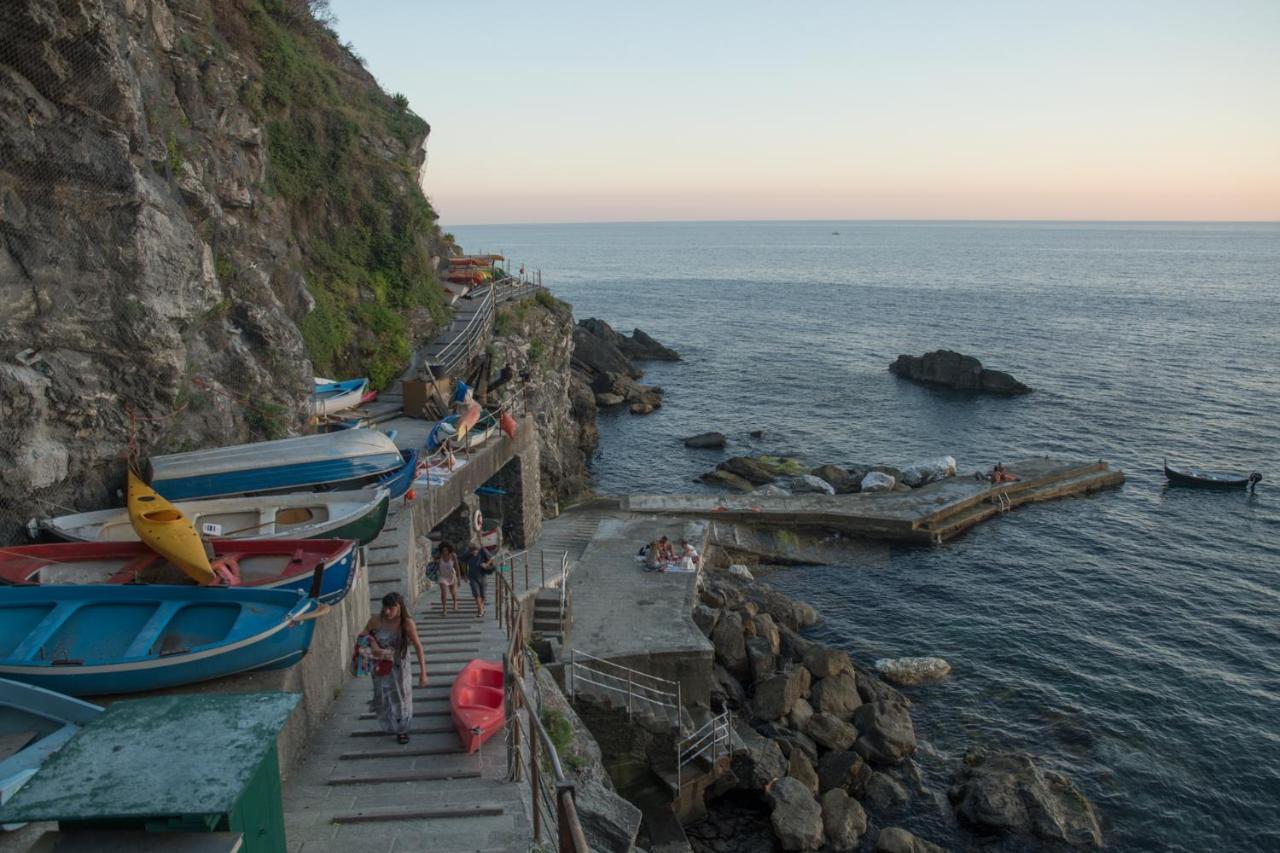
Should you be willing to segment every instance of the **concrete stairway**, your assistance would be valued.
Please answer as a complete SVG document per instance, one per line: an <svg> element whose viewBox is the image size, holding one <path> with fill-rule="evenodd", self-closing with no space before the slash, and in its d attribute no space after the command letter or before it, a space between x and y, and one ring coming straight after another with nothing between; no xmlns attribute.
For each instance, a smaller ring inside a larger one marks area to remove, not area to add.
<svg viewBox="0 0 1280 853"><path fill-rule="evenodd" d="M541 551L552 552L567 551L571 566L579 560L594 536L601 520L617 512L617 503L616 499L596 499L567 509L554 519L544 520L540 537L537 546Z"/></svg>
<svg viewBox="0 0 1280 853"><path fill-rule="evenodd" d="M503 851L528 849L532 837L527 785L506 783L507 751L503 734L496 735L475 754L466 755L452 725L448 697L454 674L475 657L500 660L505 638L491 615L476 621L473 609L462 603L459 614L440 614L438 601L418 609L416 616L428 661L429 687L414 687L414 716L409 744L401 745L380 730L369 705L371 683L366 679L352 679L335 703L327 732L311 743L311 754L286 782L283 796L289 853L342 850L379 851Z"/></svg>

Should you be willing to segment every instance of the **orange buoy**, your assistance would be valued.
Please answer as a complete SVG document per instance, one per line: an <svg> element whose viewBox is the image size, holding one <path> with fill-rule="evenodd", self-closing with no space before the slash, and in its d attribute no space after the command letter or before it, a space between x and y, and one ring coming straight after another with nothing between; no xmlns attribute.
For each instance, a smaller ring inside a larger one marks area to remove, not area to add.
<svg viewBox="0 0 1280 853"><path fill-rule="evenodd" d="M514 439L516 433L517 425L515 420L510 413L504 411L501 415L499 422L500 429L509 439Z"/></svg>

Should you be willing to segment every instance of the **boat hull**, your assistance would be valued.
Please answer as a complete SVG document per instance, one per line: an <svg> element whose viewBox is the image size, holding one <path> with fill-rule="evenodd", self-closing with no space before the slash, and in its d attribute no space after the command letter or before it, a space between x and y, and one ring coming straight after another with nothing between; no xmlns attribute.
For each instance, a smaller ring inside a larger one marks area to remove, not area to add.
<svg viewBox="0 0 1280 853"><path fill-rule="evenodd" d="M1164 471L1167 478L1171 484L1204 489L1225 490L1236 490L1249 487L1253 481L1250 477L1214 472L1203 472L1193 469L1178 469L1165 464Z"/></svg>
<svg viewBox="0 0 1280 853"><path fill-rule="evenodd" d="M59 749L78 732L80 728L102 713L101 707L58 693L8 679L0 679L0 738L25 734L33 737L27 745L0 761L0 802L6 801L37 771L47 758Z"/></svg>
<svg viewBox="0 0 1280 853"><path fill-rule="evenodd" d="M209 584L216 581L202 540L188 517L144 483L131 469L127 479L127 512L131 526L139 539L198 583Z"/></svg>
<svg viewBox="0 0 1280 853"><path fill-rule="evenodd" d="M249 671L285 668L301 660L309 648L315 622L304 618L320 606L318 602L287 591L129 585L72 587L0 587L0 676L77 697L148 691L200 682Z"/></svg>
<svg viewBox="0 0 1280 853"><path fill-rule="evenodd" d="M485 742L502 730L505 722L505 703L503 666L500 662L477 659L467 664L457 675L451 689L450 698L451 714L456 731L468 754L474 752Z"/></svg>

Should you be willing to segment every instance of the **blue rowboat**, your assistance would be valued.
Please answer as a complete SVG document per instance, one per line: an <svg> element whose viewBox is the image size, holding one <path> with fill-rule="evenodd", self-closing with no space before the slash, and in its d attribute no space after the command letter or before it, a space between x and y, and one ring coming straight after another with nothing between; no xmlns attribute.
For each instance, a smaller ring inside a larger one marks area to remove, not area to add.
<svg viewBox="0 0 1280 853"><path fill-rule="evenodd" d="M366 388L368 383L367 378L362 378L343 381L336 381L315 377L314 382L314 391L315 395L331 394Z"/></svg>
<svg viewBox="0 0 1280 853"><path fill-rule="evenodd" d="M101 707L58 693L7 679L0 679L0 757L0 802L5 802L36 772L47 758L63 746L83 726L102 713Z"/></svg>
<svg viewBox="0 0 1280 853"><path fill-rule="evenodd" d="M155 456L149 460L149 485L171 501L191 500L282 491L304 491L319 488L361 488L372 483L380 476L401 469L405 461L390 436L373 430L355 429L258 443Z"/></svg>
<svg viewBox="0 0 1280 853"><path fill-rule="evenodd" d="M361 403L368 386L368 380L364 378L339 382L316 377L312 403L313 414L320 416L332 415L357 406Z"/></svg>
<svg viewBox="0 0 1280 853"><path fill-rule="evenodd" d="M0 586L0 676L75 696L86 696L147 691L200 682L248 671L288 668L303 658L310 645L316 617L328 609L317 600L288 590L140 585L89 585L81 586Z"/></svg>
<svg viewBox="0 0 1280 853"><path fill-rule="evenodd" d="M383 475L377 481L378 486L388 490L392 499L403 497L415 479L419 457L419 452L416 448L402 451L402 465L396 470Z"/></svg>

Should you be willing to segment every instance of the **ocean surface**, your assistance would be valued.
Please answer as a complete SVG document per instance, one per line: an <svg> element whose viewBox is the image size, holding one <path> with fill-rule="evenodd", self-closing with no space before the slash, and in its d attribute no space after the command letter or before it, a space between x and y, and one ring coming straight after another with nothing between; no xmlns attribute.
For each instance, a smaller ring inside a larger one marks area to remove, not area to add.
<svg viewBox="0 0 1280 853"><path fill-rule="evenodd" d="M777 222L458 227L453 230L467 250L500 251L534 269L579 318L599 317L626 332L637 326L683 353L681 364L649 363L644 381L665 388L664 407L649 417L603 414L594 478L601 493L704 491L694 478L723 458L719 452L686 450L682 437L713 428L730 436L728 454L785 453L811 463L904 463L950 453L964 472L1034 454L1106 460L1129 476L1123 490L1016 510L938 548L877 549L849 564L781 569L770 581L817 606L826 618L815 637L846 648L865 663L883 656L940 654L955 668L946 682L911 690L927 794L892 821L955 849L1033 850L1034 845L981 840L955 826L944 799L948 778L969 745L1026 749L1074 780L1098 808L1110 850L1280 850L1280 225L1190 224ZM892 377L885 369L897 354L958 349L1035 387L1034 394L1016 399L978 398L924 389ZM1160 468L1163 458L1265 475L1255 494L1203 492L1167 486Z"/></svg>

